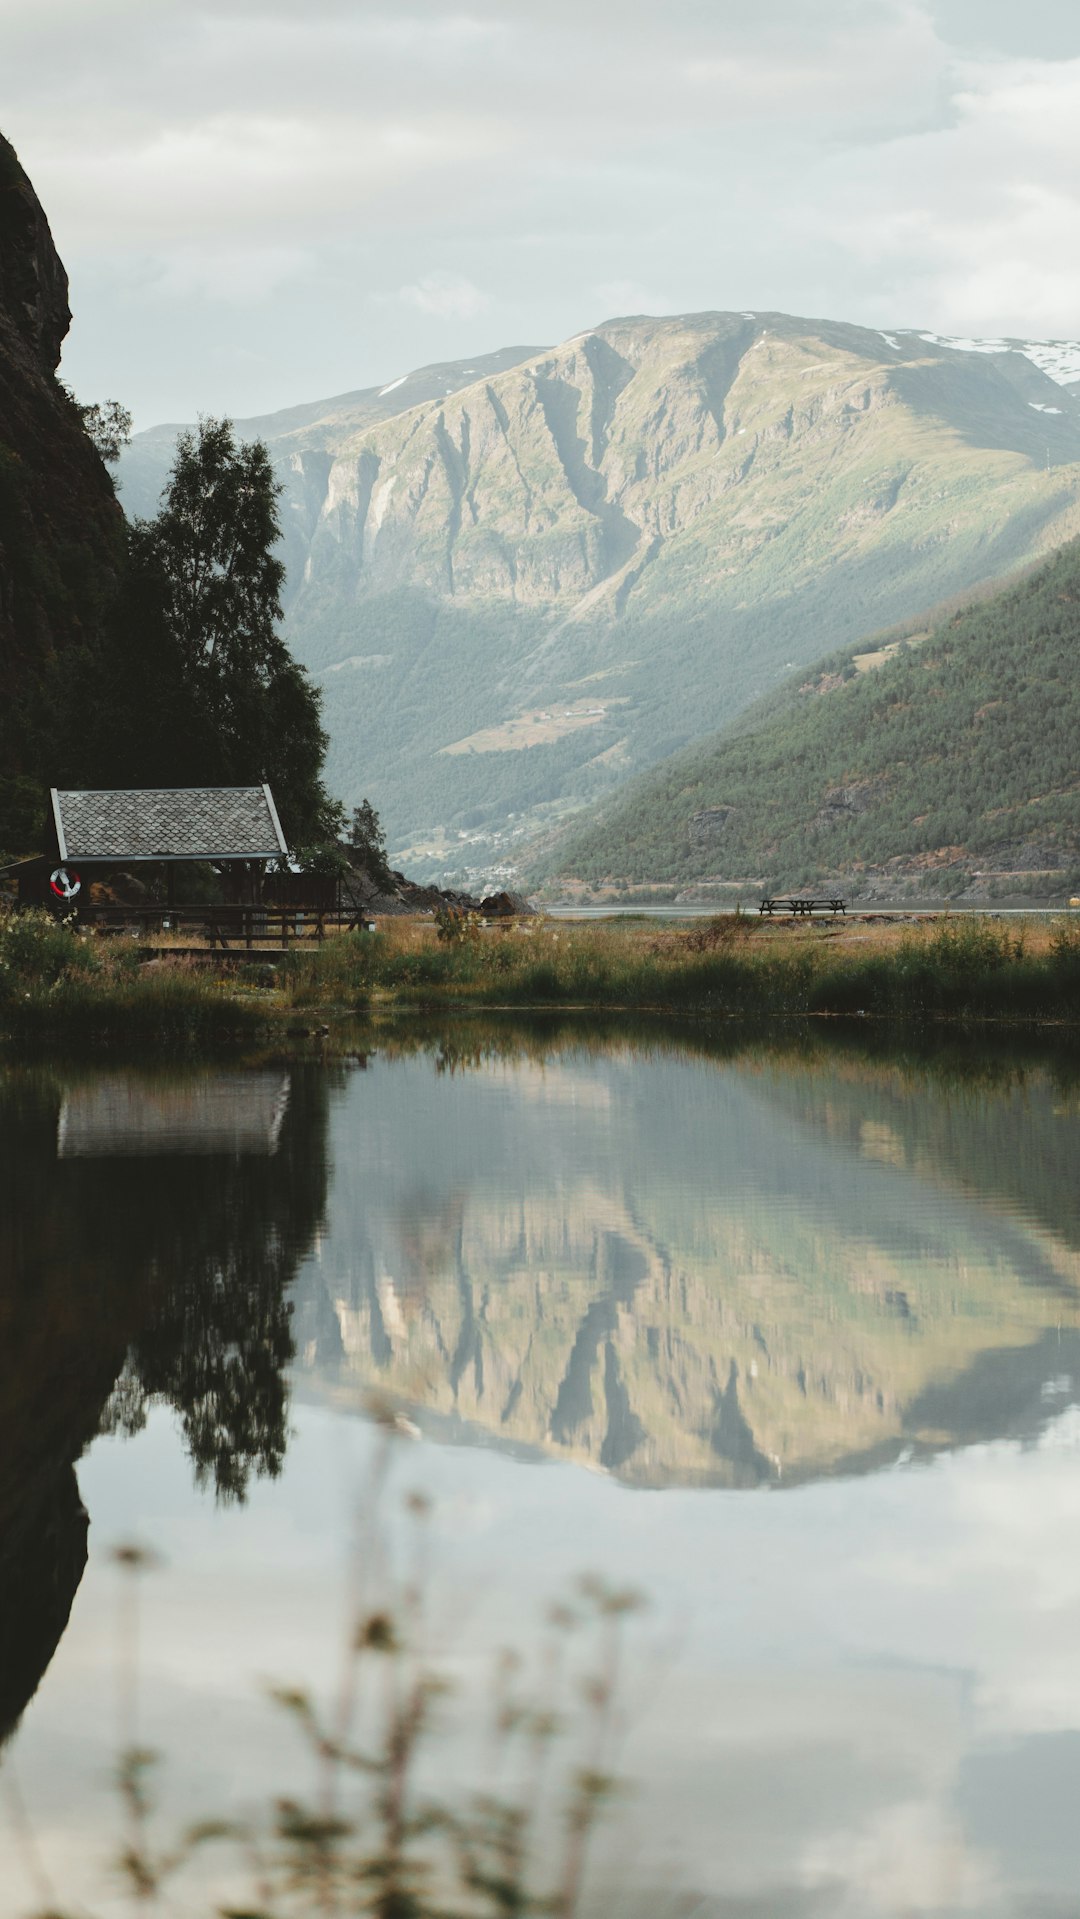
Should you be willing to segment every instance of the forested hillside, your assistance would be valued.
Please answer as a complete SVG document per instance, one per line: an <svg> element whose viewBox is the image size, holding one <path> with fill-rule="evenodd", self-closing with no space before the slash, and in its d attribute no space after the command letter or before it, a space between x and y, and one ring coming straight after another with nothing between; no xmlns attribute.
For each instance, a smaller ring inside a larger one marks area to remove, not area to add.
<svg viewBox="0 0 1080 1919"><path fill-rule="evenodd" d="M289 643L324 689L331 783L349 803L372 794L387 824L392 848L417 871L480 866L514 852L516 841L724 724L793 669L961 591L1004 576L1080 532L1080 403L1065 383L1069 356L1012 342L982 346L773 314L710 313L614 321L550 349L506 353L391 380L385 388L250 423L267 439L283 489ZM125 459L122 499L146 510L152 472L168 460L168 435L141 436Z"/></svg>
<svg viewBox="0 0 1080 1919"><path fill-rule="evenodd" d="M685 751L633 784L599 817L570 831L546 856L545 873L588 882L717 882L776 891L833 881L863 896L1067 897L1080 884L1080 544L1072 543L1017 586L945 619L934 631L843 650L754 707L730 730Z"/></svg>

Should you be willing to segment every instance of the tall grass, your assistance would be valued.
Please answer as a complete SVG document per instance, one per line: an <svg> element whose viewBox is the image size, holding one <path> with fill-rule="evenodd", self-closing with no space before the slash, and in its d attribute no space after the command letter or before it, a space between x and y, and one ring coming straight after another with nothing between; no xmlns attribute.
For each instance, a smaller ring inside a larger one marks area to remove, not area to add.
<svg viewBox="0 0 1080 1919"><path fill-rule="evenodd" d="M466 923L441 940L430 922L392 921L382 933L333 936L315 951L290 953L275 973L255 964L240 976L216 974L207 963L163 960L147 967L134 950L82 938L42 913L0 919L0 1032L25 1048L208 1050L281 1029L298 1009L343 1010L369 1018L385 1006L412 1012L443 1009L570 1010L764 1020L830 1015L902 1020L1005 1019L1080 1022L1080 920L1064 918L1038 939L981 917L947 918L868 953L833 937L833 927L774 929L757 920L726 916L692 929L661 929L645 924L527 922L486 929Z"/></svg>
<svg viewBox="0 0 1080 1919"><path fill-rule="evenodd" d="M330 941L320 953L299 955L287 962L285 993L291 1004L369 1007L383 998L421 1008L463 1002L475 1006L630 1009L747 1018L829 1014L902 1018L1007 1018L1080 1020L1080 923L1063 920L1037 951L1026 934L980 918L944 919L929 932L914 930L892 947L863 956L821 934L798 939L770 936L757 922L728 917L687 933L598 924L536 923L525 930L511 926L439 942L427 927L408 922L376 935L351 935Z"/></svg>

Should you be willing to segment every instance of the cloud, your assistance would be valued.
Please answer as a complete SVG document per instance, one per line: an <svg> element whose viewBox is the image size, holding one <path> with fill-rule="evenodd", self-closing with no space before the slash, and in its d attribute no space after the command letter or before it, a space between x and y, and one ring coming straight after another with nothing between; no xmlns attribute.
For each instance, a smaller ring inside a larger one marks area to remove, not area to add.
<svg viewBox="0 0 1080 1919"><path fill-rule="evenodd" d="M471 318L486 310L490 303L486 295L469 280L462 275L449 272L432 272L411 285L401 286L398 297L401 301L425 313L444 319Z"/></svg>
<svg viewBox="0 0 1080 1919"><path fill-rule="evenodd" d="M161 301L171 303L193 297L199 300L237 306L263 300L278 292L290 281L313 271L313 257L298 247L234 247L190 245L176 248L147 272L143 285Z"/></svg>
<svg viewBox="0 0 1080 1919"><path fill-rule="evenodd" d="M955 117L949 128L898 139L864 156L857 172L835 157L821 175L825 193L813 217L813 228L874 275L876 315L899 321L911 317L942 330L1013 334L1068 333L1080 308L1080 59L1055 63L1023 61L972 66L960 73L953 97Z"/></svg>
<svg viewBox="0 0 1080 1919"><path fill-rule="evenodd" d="M642 313L657 314L672 311L672 303L668 295L632 279L617 279L598 283L589 290L596 316L611 317Z"/></svg>
<svg viewBox="0 0 1080 1919"><path fill-rule="evenodd" d="M1080 122L1075 60L1033 57L1061 40L1032 24L1029 50L1005 0L779 0L757 10L683 0L661 10L647 0L468 0L312 0L300 14L293 0L102 0L91 10L76 0L0 0L5 52L1 119L40 190L72 276L77 328L69 351L75 378L97 391L117 390L140 358L132 336L149 312L162 328L162 289L175 300L175 339L144 359L171 413L222 353L222 335L261 336L277 390L212 395L213 405L258 411L319 392L381 381L412 356L430 357L435 322L446 357L517 341L552 342L617 311L760 307L949 331L1068 334L1078 309L1080 241L1074 126ZM185 411L211 403L196 389Z"/></svg>

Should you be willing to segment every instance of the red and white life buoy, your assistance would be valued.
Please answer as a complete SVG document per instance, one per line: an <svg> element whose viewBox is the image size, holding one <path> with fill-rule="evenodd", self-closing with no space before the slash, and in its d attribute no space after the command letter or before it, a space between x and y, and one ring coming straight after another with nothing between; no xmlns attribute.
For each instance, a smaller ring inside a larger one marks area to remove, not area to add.
<svg viewBox="0 0 1080 1919"><path fill-rule="evenodd" d="M65 866L60 866L51 873L49 883L51 892L58 898L64 900L71 900L80 892L81 880L78 874L73 872L69 873Z"/></svg>

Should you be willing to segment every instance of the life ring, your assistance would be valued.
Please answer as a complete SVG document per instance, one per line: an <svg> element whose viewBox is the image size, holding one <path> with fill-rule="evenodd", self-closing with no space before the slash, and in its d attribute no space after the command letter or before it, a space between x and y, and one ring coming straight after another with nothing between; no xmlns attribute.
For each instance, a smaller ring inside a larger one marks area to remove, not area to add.
<svg viewBox="0 0 1080 1919"><path fill-rule="evenodd" d="M77 873L69 873L65 866L60 866L51 873L49 883L50 889L57 898L64 900L72 900L81 890L81 879Z"/></svg>

